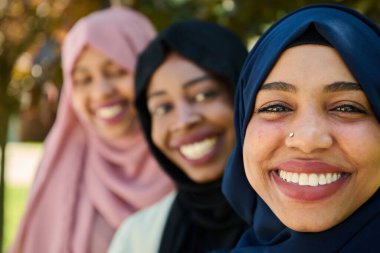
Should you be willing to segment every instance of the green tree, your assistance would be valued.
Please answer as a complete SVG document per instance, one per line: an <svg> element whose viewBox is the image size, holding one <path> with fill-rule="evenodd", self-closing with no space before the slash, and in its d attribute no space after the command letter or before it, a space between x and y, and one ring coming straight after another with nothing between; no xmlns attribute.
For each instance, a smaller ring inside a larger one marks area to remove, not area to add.
<svg viewBox="0 0 380 253"><path fill-rule="evenodd" d="M306 5L323 2L328 2L341 4L356 9L369 17L379 24L380 20L380 2L376 0L327 0L323 1L313 0L295 0L291 1L277 0L181 0L121 0L113 2L118 2L132 7L142 12L148 16L159 30L176 21L197 18L215 22L225 26L236 32L241 38L247 41L251 37L260 35L265 31L267 27L287 13L291 11Z"/></svg>

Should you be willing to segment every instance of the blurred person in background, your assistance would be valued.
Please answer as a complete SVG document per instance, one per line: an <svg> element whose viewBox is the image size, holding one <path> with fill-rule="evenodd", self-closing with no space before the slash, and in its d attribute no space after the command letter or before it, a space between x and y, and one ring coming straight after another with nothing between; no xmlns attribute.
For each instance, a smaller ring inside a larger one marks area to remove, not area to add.
<svg viewBox="0 0 380 253"><path fill-rule="evenodd" d="M184 253L188 252L195 253L207 252L213 249L231 249L247 226L228 204L221 192L221 180L226 162L234 145L233 102L235 85L242 65L247 54L245 46L237 36L228 30L218 25L203 21L192 20L174 24L162 31L140 56L136 73L136 105L143 130L152 151L164 170L176 183L177 192L172 194L153 206L138 213L125 221L115 236L108 253L132 252L137 253Z"/></svg>
<svg viewBox="0 0 380 253"><path fill-rule="evenodd" d="M88 15L78 21L70 31L64 41L62 52L64 83L56 120L46 140L44 154L30 193L29 201L15 241L10 252L19 253L51 253L55 252L68 253L102 253L106 252L113 234L123 220L139 209L149 206L168 194L173 188L172 182L162 171L150 153L139 126L134 105L134 75L137 56L154 36L155 31L150 22L142 15L130 9L119 7L114 7Z"/></svg>

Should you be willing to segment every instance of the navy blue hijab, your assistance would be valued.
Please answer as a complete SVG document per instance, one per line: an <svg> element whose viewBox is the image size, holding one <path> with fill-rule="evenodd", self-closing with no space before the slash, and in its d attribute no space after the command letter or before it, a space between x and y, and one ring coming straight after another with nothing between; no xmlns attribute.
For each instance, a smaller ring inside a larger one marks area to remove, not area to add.
<svg viewBox="0 0 380 253"><path fill-rule="evenodd" d="M333 47L338 51L353 75L361 85L371 105L377 119L380 123L380 30L372 21L354 10L336 4L319 4L304 7L293 12L283 18L276 23L263 35L249 54L242 69L236 93L235 116L236 145L227 165L223 183L223 191L228 200L240 216L251 224L251 228L243 235L237 247L233 252L252 252L259 253L290 252L294 253L301 252L380 252L377 240L380 238L380 192L378 191L362 206L343 222L326 231L317 233L307 233L297 232L286 227L273 213L270 209L251 187L245 175L242 152L246 128L252 114L258 90L283 51L310 28L314 29Z"/></svg>

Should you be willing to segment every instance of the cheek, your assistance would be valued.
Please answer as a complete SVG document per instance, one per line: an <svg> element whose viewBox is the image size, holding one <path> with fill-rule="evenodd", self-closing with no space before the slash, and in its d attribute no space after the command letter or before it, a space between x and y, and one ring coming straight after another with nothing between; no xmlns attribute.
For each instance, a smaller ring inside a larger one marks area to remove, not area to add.
<svg viewBox="0 0 380 253"><path fill-rule="evenodd" d="M258 192L260 192L259 188L263 186L268 178L268 172L275 156L276 152L283 148L284 144L282 136L283 136L283 128L282 124L277 124L260 120L253 117L248 125L244 139L243 154L243 158L246 175L252 187Z"/></svg>
<svg viewBox="0 0 380 253"><path fill-rule="evenodd" d="M280 141L283 135L283 126L280 124L268 122L259 119L255 119L254 116L248 125L245 136L244 141L244 145L247 150L247 154L252 158L249 160L253 160L257 162L262 162L270 159L271 155L276 150L280 148L285 144Z"/></svg>
<svg viewBox="0 0 380 253"><path fill-rule="evenodd" d="M159 130L156 126L155 128L156 123L154 123L152 124L151 135L153 143L157 146L161 146L159 145L160 141L160 137L159 139L160 135Z"/></svg>
<svg viewBox="0 0 380 253"><path fill-rule="evenodd" d="M262 145L266 142L262 142L263 138L265 135L265 129L262 129L259 125L258 127L252 119L247 128L244 140L243 151L243 159L245 171L249 182L253 188L259 182L258 177L260 173L259 169L262 162L266 158L265 151L265 146ZM257 144L262 143L259 145Z"/></svg>
<svg viewBox="0 0 380 253"><path fill-rule="evenodd" d="M86 97L80 91L76 91L72 93L72 106L74 111L77 115L78 116L82 118L87 118L89 117L88 114L86 107Z"/></svg>
<svg viewBox="0 0 380 253"><path fill-rule="evenodd" d="M231 106L227 106L225 107L224 107L223 111L224 112L219 115L220 124L225 126L226 131L231 138L235 139L234 133L235 135L234 126L234 114L233 109Z"/></svg>
<svg viewBox="0 0 380 253"><path fill-rule="evenodd" d="M336 137L338 145L342 148L343 151L349 158L358 168L363 167L371 167L376 166L379 170L380 162L380 152L378 152L380 149L380 127L377 126L377 124L359 124L349 127L338 127L334 129L334 134ZM356 154L362 154L359 156Z"/></svg>
<svg viewBox="0 0 380 253"><path fill-rule="evenodd" d="M163 150L165 147L164 143L165 137L166 125L165 127L164 121L155 119L152 120L152 125L151 134L153 143L161 150Z"/></svg>
<svg viewBox="0 0 380 253"><path fill-rule="evenodd" d="M380 128L377 122L373 123L366 121L368 122L360 122L357 124L353 124L349 126L343 125L335 125L333 129L333 134L336 140L337 146L343 153L343 156L354 169L354 178L353 182L354 188L353 192L350 197L357 203L360 203L366 200L376 192L380 186Z"/></svg>
<svg viewBox="0 0 380 253"><path fill-rule="evenodd" d="M224 128L233 132L234 132L234 110L232 104L228 102L223 100L224 101L218 101L206 107L202 107L201 106L200 111L207 113L207 117L210 121L214 122L218 125L222 126Z"/></svg>
<svg viewBox="0 0 380 253"><path fill-rule="evenodd" d="M124 78L124 79L118 81L117 85L119 93L122 97L130 101L133 101L134 99L134 83L132 79L128 78Z"/></svg>

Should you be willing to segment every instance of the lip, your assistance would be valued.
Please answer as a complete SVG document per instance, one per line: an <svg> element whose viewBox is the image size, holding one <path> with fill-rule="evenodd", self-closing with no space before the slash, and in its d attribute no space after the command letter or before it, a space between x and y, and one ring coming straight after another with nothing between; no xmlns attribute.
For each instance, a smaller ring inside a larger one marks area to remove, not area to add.
<svg viewBox="0 0 380 253"><path fill-rule="evenodd" d="M109 107L118 104L122 104L124 105L129 103L125 100L120 98L116 99L111 99L104 102L98 103L93 105L92 107L92 111L94 112L99 109L106 107Z"/></svg>
<svg viewBox="0 0 380 253"><path fill-rule="evenodd" d="M333 172L346 173L350 173L341 167L325 162L324 162L317 160L309 160L295 159L291 159L293 160L288 160L279 164L275 166L274 165L274 170L283 170L291 172L302 173L328 173Z"/></svg>
<svg viewBox="0 0 380 253"><path fill-rule="evenodd" d="M296 159L286 161L275 166L270 175L273 181L279 190L286 196L295 200L302 201L315 201L324 199L330 197L343 187L349 178L351 173L338 166L316 160L302 160ZM280 178L276 171L283 170L287 172L300 173L305 173L309 174L314 173L318 174L331 173L341 173L344 175L334 182L325 185L311 186L302 186L296 183L288 182Z"/></svg>
<svg viewBox="0 0 380 253"><path fill-rule="evenodd" d="M212 160L220 150L223 144L223 138L221 134L213 131L207 131L201 130L201 131L188 135L185 136L179 139L176 139L171 146L171 148L175 149L178 153L186 162L192 166L200 166L206 164ZM214 146L210 151L200 158L199 159L195 159L193 160L189 159L180 152L180 147L184 145L187 145L202 141L209 138L216 138L216 142Z"/></svg>
<svg viewBox="0 0 380 253"><path fill-rule="evenodd" d="M94 115L98 121L102 122L105 124L110 125L118 123L124 119L126 114L129 112L129 106L128 102L124 100L119 99L117 100L108 101L99 105L94 106L92 110ZM122 108L122 110L118 113L112 117L108 118L105 118L97 116L96 113L99 110L114 106L115 106L119 104Z"/></svg>
<svg viewBox="0 0 380 253"><path fill-rule="evenodd" d="M186 133L186 135L179 137L181 138L172 139L174 140L170 143L170 147L175 149L179 149L181 147L179 146L187 145L204 140L205 139L216 136L220 136L221 134L215 131L214 131L207 129L200 129L191 133Z"/></svg>

